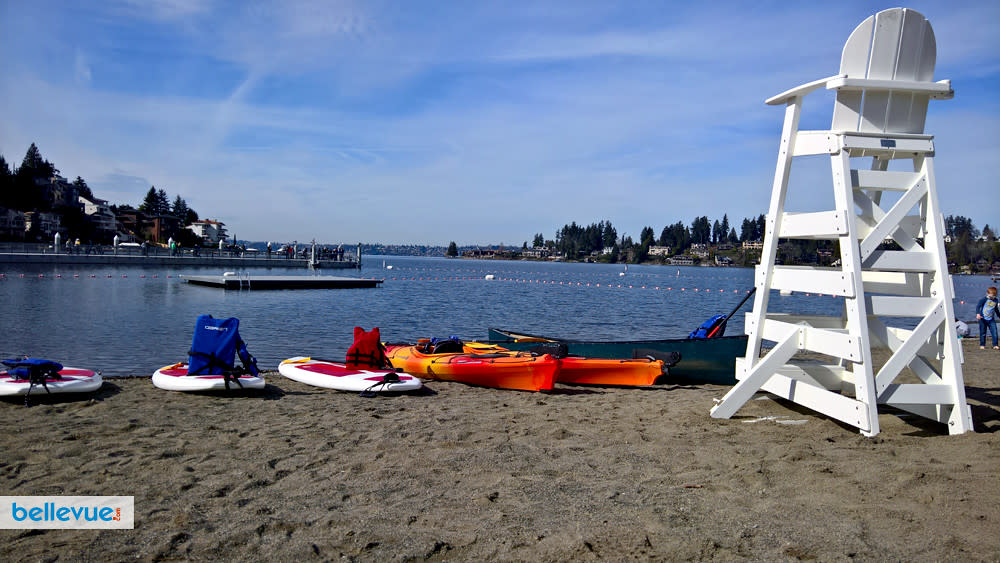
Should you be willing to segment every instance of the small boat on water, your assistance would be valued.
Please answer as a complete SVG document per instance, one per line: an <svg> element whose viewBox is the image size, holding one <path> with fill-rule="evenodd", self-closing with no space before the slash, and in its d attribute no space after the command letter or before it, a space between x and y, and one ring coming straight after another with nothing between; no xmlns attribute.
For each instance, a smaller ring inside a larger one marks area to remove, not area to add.
<svg viewBox="0 0 1000 563"><path fill-rule="evenodd" d="M685 338L649 340L589 341L534 335L526 332L489 328L487 342L512 350L527 351L541 343L552 343L565 344L570 355L597 358L629 359L678 352L682 359L669 370L671 377L693 381L728 385L735 384L735 360L746 353L747 335L692 339Z"/></svg>
<svg viewBox="0 0 1000 563"><path fill-rule="evenodd" d="M558 361L549 354L537 355L529 353L472 353L465 351L461 344L451 339L434 343L430 341L410 345L386 344L386 356L394 368L422 378L458 382L494 388L533 391L552 390L558 368Z"/></svg>
<svg viewBox="0 0 1000 563"><path fill-rule="evenodd" d="M559 367L556 376L556 383L593 385L636 386L652 386L665 372L681 358L678 354L667 363L660 359L646 358L624 359L596 358L566 355L566 347L553 342L553 344L537 344L527 350L536 353L550 352L556 359ZM473 342L465 343L465 350L472 353L515 354L521 353L496 344Z"/></svg>

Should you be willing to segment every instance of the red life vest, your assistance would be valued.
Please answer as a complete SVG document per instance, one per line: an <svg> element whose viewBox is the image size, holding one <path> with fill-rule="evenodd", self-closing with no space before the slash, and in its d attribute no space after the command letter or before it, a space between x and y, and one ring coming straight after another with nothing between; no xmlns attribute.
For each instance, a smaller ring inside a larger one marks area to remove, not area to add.
<svg viewBox="0 0 1000 563"><path fill-rule="evenodd" d="M355 341L349 349L346 358L346 366L351 369L380 369L387 365L385 354L381 343L379 327L375 327L369 332L360 327L354 327L354 334Z"/></svg>

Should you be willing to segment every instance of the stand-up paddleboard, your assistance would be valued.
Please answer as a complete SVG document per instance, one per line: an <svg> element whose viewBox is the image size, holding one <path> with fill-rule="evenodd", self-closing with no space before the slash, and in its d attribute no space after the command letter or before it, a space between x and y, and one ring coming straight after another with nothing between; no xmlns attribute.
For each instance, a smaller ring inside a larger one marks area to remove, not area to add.
<svg viewBox="0 0 1000 563"><path fill-rule="evenodd" d="M290 379L313 386L344 391L362 392L366 391L377 392L403 392L417 390L423 386L419 378L403 373L398 373L392 370L368 370L348 368L345 364L306 357L293 357L280 362L278 370L280 374Z"/></svg>
<svg viewBox="0 0 1000 563"><path fill-rule="evenodd" d="M164 390L190 392L227 390L226 378L223 374L188 375L188 363L179 363L163 367L155 371L152 377L152 383L157 387ZM266 385L263 377L244 374L238 376L238 384L230 376L228 389L233 391L243 389L263 389Z"/></svg>
<svg viewBox="0 0 1000 563"><path fill-rule="evenodd" d="M44 385L37 381L32 389L31 380L18 378L5 371L0 371L0 396L9 396L26 395L31 390L32 395L48 393L54 394L59 393L82 393L95 391L101 387L103 382L101 374L90 370L68 367L58 370L59 378L46 377Z"/></svg>

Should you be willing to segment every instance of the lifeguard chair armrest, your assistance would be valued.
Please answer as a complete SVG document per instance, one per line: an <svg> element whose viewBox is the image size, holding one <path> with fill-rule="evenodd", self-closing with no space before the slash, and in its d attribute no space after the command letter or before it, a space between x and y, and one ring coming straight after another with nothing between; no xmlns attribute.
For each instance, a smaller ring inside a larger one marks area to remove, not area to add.
<svg viewBox="0 0 1000 563"><path fill-rule="evenodd" d="M797 97L801 97L813 91L822 87L826 87L829 82L836 79L846 78L846 75L834 75L804 84L781 93L764 101L768 105L778 105L787 103L790 100Z"/></svg>
<svg viewBox="0 0 1000 563"><path fill-rule="evenodd" d="M950 99L955 95L951 87L950 79L933 82L867 79L857 78L851 78L839 75L826 83L826 88L832 90L860 91L869 90L895 91L921 93L928 93L933 99Z"/></svg>

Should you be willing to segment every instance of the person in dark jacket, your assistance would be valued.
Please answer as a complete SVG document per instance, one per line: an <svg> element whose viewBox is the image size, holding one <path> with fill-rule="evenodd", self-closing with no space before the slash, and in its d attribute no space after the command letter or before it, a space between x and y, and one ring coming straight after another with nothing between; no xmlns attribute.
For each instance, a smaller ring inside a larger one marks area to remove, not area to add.
<svg viewBox="0 0 1000 563"><path fill-rule="evenodd" d="M976 317L979 323L979 329L980 349L985 349L986 335L986 331L989 330L991 337L994 350L1000 350L1000 346L998 346L997 321L1000 311L998 307L997 287L988 287L986 296L981 299L977 305L976 310Z"/></svg>

